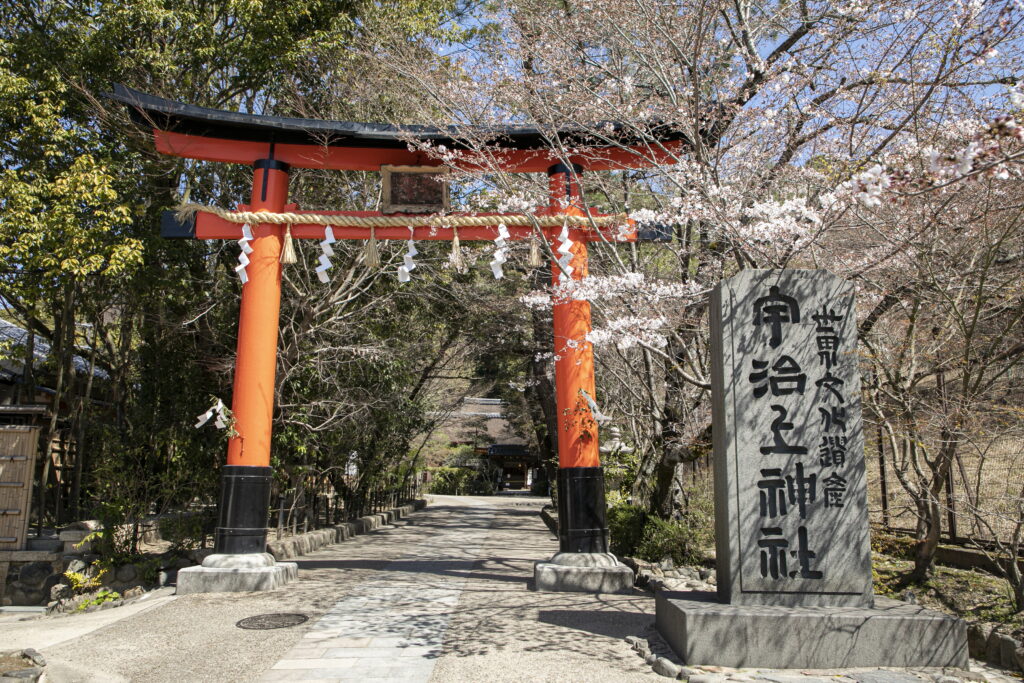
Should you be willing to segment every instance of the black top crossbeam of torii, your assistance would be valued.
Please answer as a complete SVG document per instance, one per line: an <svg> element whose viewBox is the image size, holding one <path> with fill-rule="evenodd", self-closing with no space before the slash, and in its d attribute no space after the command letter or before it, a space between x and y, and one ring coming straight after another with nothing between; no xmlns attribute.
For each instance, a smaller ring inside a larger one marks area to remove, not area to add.
<svg viewBox="0 0 1024 683"><path fill-rule="evenodd" d="M225 111L190 105L144 93L118 84L108 98L126 104L135 123L153 130L157 151L165 154L203 160L250 164L268 157L269 145L274 145L273 157L293 167L375 171L382 165L439 165L422 150L410 149L411 144L443 145L457 154L455 163L465 170L481 170L494 166L506 172L546 172L552 165L562 162L574 163L584 170L606 170L649 167L674 162L679 151L689 147L686 134L676 128L655 125L643 136L630 131L620 122L597 122L586 130L566 128L547 132L530 126L452 126L398 125L280 117ZM565 148L584 148L586 152L564 159L552 150L554 142ZM469 136L481 143L479 149L469 145ZM480 150L485 148L487 164Z"/></svg>

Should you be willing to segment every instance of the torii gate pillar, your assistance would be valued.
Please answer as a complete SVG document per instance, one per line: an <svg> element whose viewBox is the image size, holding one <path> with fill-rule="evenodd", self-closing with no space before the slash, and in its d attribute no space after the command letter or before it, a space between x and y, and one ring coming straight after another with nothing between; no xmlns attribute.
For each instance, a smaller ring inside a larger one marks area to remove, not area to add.
<svg viewBox="0 0 1024 683"><path fill-rule="evenodd" d="M215 553L264 553L266 546L266 530L272 474L270 460L281 290L281 265L282 237L280 227L264 224L253 226L250 260L246 270L248 280L242 287L239 317L232 408L235 429L229 440L227 462L222 473L222 487L215 541ZM288 168L285 163L267 159L255 163L251 209L280 212L285 209L288 191Z"/></svg>
<svg viewBox="0 0 1024 683"><path fill-rule="evenodd" d="M634 573L609 553L603 469L599 460L598 424L593 417L588 397L593 400L595 389L593 347L586 337L591 330L591 314L589 301L558 297L558 284L566 275L556 262L552 266L552 279L555 290L553 313L558 457L557 487L559 552L549 561L535 564L535 585L538 590L612 593L632 591ZM549 169L551 204L547 212L581 215L578 175L583 168L558 164ZM570 276L574 281L586 278L588 267L586 242L578 231L570 230L571 247Z"/></svg>
<svg viewBox="0 0 1024 683"><path fill-rule="evenodd" d="M206 558L201 566L182 569L178 573L177 593L272 590L297 577L297 564L276 562L265 550L272 477L270 455L275 388L281 285L282 227L270 224L252 225L253 240L241 296L232 407L234 422L228 448L227 463L222 472L214 553ZM250 208L255 211L281 212L286 210L288 191L288 165L272 158L255 161Z"/></svg>

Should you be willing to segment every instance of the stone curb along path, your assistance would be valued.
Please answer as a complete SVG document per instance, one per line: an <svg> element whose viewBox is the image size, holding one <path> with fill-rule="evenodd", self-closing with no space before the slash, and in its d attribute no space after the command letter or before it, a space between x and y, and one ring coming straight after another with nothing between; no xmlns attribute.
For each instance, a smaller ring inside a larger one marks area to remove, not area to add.
<svg viewBox="0 0 1024 683"><path fill-rule="evenodd" d="M414 512L423 509L427 504L427 500L419 499L407 504L382 512L364 516L348 522L282 539L267 541L267 551L278 561L301 556L326 546L346 541L356 536L376 530L392 524L396 521L404 519Z"/></svg>
<svg viewBox="0 0 1024 683"><path fill-rule="evenodd" d="M495 510L489 504L471 504L461 513L475 518L412 544L407 552L387 565L373 578L356 585L307 631L299 642L260 679L265 682L305 680L372 680L411 683L429 680L442 649L442 643L453 609L457 605L468 574L481 555L481 545L489 533Z"/></svg>

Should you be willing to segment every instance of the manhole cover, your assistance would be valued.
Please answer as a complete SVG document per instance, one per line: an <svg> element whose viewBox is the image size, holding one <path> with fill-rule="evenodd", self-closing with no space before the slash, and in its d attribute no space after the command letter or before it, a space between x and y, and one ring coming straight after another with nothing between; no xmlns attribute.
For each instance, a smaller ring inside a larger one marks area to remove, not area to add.
<svg viewBox="0 0 1024 683"><path fill-rule="evenodd" d="M256 630L267 630L280 628L293 627L308 621L308 616L302 614L292 613L273 613L253 616L243 619L237 622L236 626L243 629Z"/></svg>

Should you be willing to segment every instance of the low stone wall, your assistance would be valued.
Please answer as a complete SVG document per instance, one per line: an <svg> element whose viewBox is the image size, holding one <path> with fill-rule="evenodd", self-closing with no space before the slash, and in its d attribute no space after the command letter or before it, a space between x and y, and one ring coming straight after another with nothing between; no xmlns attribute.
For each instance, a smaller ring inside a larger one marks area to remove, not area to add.
<svg viewBox="0 0 1024 683"><path fill-rule="evenodd" d="M39 551L0 551L0 605L46 605L51 588L60 581L63 568L61 554Z"/></svg>
<svg viewBox="0 0 1024 683"><path fill-rule="evenodd" d="M365 534L405 518L417 510L423 509L426 505L426 500L416 500L411 503L382 512L358 518L352 521L278 540L267 541L267 551L277 560L284 560L304 555L326 546L346 541L357 535Z"/></svg>
<svg viewBox="0 0 1024 683"><path fill-rule="evenodd" d="M61 606L73 608L71 590L63 573L70 570L93 578L98 570L92 563L99 557L92 553L92 542L83 540L100 526L94 522L81 522L59 533L65 552L23 551L0 551L0 606L48 605L52 608ZM268 542L267 549L278 561L301 556L325 546L345 541L357 535L364 534L393 523L424 507L426 500L417 500L412 503L331 527ZM205 556L212 553L212 549L189 551L188 557L156 558L159 565L144 567L128 564L106 573L99 579L103 587L127 595L131 591L155 584L161 586L174 584L179 569L201 563ZM154 576L143 576L147 570ZM76 596L85 599L90 595Z"/></svg>

